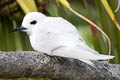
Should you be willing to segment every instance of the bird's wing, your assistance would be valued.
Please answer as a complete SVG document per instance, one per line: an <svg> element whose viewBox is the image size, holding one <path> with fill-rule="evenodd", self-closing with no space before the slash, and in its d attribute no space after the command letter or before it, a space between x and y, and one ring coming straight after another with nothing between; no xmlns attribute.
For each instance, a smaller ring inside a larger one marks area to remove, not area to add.
<svg viewBox="0 0 120 80"><path fill-rule="evenodd" d="M61 47L56 50L55 50L53 54L59 56L67 57L72 58L87 60L97 60L102 59L100 60L104 59L102 60L113 58L113 57L106 56L102 56L99 54L98 53L98 52L90 48L85 44L83 39L82 38L79 34L76 28L70 23L64 19L60 17L54 18L55 17L51 18L53 17L47 17L43 25L43 27L45 28L41 29L47 32L50 32L49 35L50 36L54 39L52 40L56 45L57 43L56 48L60 46L64 46L63 48Z"/></svg>
<svg viewBox="0 0 120 80"><path fill-rule="evenodd" d="M96 51L92 49L87 46L82 38L79 34L76 28L70 23L64 19L59 17L56 18L52 17L54 18L50 17L47 17L43 24L39 27L43 27L42 31L49 32L49 36L52 42L51 41L52 45L55 45L53 49L52 50L51 56L52 55L65 57L77 59L89 64L92 65L92 63L88 60L99 60L99 59L103 60L107 59L111 59L114 57L112 56L102 55L100 54Z"/></svg>
<svg viewBox="0 0 120 80"><path fill-rule="evenodd" d="M61 56L66 57L73 58L81 60L81 59L84 60L101 60L112 59L113 57L114 56L109 56L100 54L96 51L90 48L84 43L81 41L75 36L71 34L60 33L62 34L58 33L60 34L53 34L49 35L53 38L52 40L56 45L57 50L56 48L53 52L52 50L52 55Z"/></svg>
<svg viewBox="0 0 120 80"><path fill-rule="evenodd" d="M74 25L73 25L69 22L63 18L61 17L46 17L45 22L44 20L43 26L45 30L46 31L50 31L56 33L63 33L72 34L77 37L80 39L78 40L82 40L80 41L85 42L81 36L80 35L78 31ZM49 27L49 28L48 29L48 27Z"/></svg>
<svg viewBox="0 0 120 80"><path fill-rule="evenodd" d="M65 39L77 40L79 44L80 43L81 43L84 50L86 50L92 53L93 53L97 54L98 52L94 50L87 46L85 42L81 36L80 35L78 31L74 25L73 25L69 22L61 17L47 17L45 21L44 22L43 26L46 32L50 32L53 33L54 36L54 34L60 36L65 36L66 34L66 38Z"/></svg>

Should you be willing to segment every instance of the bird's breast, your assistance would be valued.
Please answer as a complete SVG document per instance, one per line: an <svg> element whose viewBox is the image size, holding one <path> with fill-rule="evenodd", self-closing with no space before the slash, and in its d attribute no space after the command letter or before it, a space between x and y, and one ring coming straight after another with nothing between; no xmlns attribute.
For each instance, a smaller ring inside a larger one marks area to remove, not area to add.
<svg viewBox="0 0 120 80"><path fill-rule="evenodd" d="M55 41L55 39L53 36L49 35L50 33L50 32L48 32L44 34L43 33L41 34L35 34L30 36L30 41L33 49L39 51L39 52L43 52L49 54L50 54L52 49L54 49L57 45L58 44L56 39Z"/></svg>

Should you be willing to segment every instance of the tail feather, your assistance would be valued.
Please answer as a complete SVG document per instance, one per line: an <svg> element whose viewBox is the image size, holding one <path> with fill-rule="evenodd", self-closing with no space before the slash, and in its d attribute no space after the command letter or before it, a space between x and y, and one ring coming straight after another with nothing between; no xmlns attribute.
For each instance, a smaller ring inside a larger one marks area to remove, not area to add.
<svg viewBox="0 0 120 80"><path fill-rule="evenodd" d="M116 56L106 55L97 54L98 58L98 60L103 60L112 59Z"/></svg>
<svg viewBox="0 0 120 80"><path fill-rule="evenodd" d="M79 60L81 61L95 68L95 66L91 61L87 60Z"/></svg>

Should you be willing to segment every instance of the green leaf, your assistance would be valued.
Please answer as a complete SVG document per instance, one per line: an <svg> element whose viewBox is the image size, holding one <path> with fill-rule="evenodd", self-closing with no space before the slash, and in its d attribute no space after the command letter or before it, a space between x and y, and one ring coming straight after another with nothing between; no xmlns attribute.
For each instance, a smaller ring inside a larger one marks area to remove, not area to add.
<svg viewBox="0 0 120 80"><path fill-rule="evenodd" d="M36 11L38 11L35 3L35 0L16 0L25 13Z"/></svg>

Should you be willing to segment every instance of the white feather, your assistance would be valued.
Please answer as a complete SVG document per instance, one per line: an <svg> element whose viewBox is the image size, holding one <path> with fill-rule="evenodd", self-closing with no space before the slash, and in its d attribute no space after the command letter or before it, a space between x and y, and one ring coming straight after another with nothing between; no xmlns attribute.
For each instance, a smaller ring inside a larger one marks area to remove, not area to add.
<svg viewBox="0 0 120 80"><path fill-rule="evenodd" d="M34 50L35 50L46 53L49 55L66 57L80 60L90 65L94 66L92 62L89 60L101 60L112 59L114 56L103 55L98 53L98 52L92 49L85 44L85 42L80 35L74 25L73 25L64 19L60 17L47 17L44 15L40 13L36 12L33 12L26 15L24 19L22 25L23 26L27 28L27 32L29 36L31 44ZM37 24L33 25L30 24L31 20L32 21L35 20L37 21Z"/></svg>

